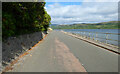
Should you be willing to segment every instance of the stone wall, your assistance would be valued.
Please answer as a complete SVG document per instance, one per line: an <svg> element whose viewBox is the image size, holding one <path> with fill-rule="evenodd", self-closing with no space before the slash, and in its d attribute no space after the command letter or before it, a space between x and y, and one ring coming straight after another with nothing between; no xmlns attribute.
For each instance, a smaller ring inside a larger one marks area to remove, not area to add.
<svg viewBox="0 0 120 74"><path fill-rule="evenodd" d="M13 60L17 57L24 52L28 50L37 43L39 42L37 41L40 41L45 35L45 33L41 32L37 32L35 33L29 34L21 35L17 37L10 37L6 40L2 42L2 63L3 67L7 65Z"/></svg>

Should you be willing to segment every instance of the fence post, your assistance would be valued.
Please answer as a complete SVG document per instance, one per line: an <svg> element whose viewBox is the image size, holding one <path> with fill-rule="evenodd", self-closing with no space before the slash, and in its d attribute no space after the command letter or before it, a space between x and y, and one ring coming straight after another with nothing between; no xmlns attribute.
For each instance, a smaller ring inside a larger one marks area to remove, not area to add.
<svg viewBox="0 0 120 74"><path fill-rule="evenodd" d="M83 37L83 32L81 32L81 36Z"/></svg>
<svg viewBox="0 0 120 74"><path fill-rule="evenodd" d="M93 35L93 41L94 39L94 33Z"/></svg>
<svg viewBox="0 0 120 74"><path fill-rule="evenodd" d="M82 37L82 32L80 32L80 36Z"/></svg>
<svg viewBox="0 0 120 74"><path fill-rule="evenodd" d="M84 38L86 38L85 31L84 33Z"/></svg>
<svg viewBox="0 0 120 74"><path fill-rule="evenodd" d="M99 41L97 39L97 35L98 35L96 31L96 41Z"/></svg>
<svg viewBox="0 0 120 74"><path fill-rule="evenodd" d="M108 39L108 34L106 34L106 44Z"/></svg>
<svg viewBox="0 0 120 74"><path fill-rule="evenodd" d="M82 32L83 37L84 39L84 32Z"/></svg>
<svg viewBox="0 0 120 74"><path fill-rule="evenodd" d="M91 39L90 36L90 31L89 34L89 39Z"/></svg>

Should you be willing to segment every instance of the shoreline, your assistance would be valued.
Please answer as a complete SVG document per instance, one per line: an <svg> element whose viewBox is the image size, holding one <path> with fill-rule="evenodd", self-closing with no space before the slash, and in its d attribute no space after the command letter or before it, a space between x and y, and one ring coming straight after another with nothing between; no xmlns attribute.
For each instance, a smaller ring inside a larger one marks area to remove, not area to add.
<svg viewBox="0 0 120 74"><path fill-rule="evenodd" d="M73 33L66 32L64 31L60 31L62 32L63 32L63 33L76 38L84 41L91 44L96 46L99 47L103 48L109 51L113 52L117 54L120 54L119 49L119 48L120 47L116 46L113 45L100 42L90 39L81 37L80 35Z"/></svg>
<svg viewBox="0 0 120 74"><path fill-rule="evenodd" d="M71 30L69 29L52 29L55 30ZM111 30L120 30L120 29L108 29ZM70 29L73 30L75 29ZM108 30L107 28L106 30ZM86 29L85 28L85 30L86 30ZM104 28L104 30L105 30L105 29Z"/></svg>

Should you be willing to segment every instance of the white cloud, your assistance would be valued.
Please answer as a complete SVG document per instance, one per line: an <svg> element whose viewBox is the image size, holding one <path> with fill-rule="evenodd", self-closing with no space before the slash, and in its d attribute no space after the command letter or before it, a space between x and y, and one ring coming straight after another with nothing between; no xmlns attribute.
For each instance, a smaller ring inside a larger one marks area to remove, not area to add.
<svg viewBox="0 0 120 74"><path fill-rule="evenodd" d="M119 2L120 0L83 0L83 2Z"/></svg>
<svg viewBox="0 0 120 74"><path fill-rule="evenodd" d="M44 0L47 2L119 2L120 0Z"/></svg>
<svg viewBox="0 0 120 74"><path fill-rule="evenodd" d="M113 21L117 21L118 17L118 6L117 4L119 3L115 2L83 2L82 5L66 5L62 6L61 4L57 3L56 3L52 5L48 5L47 9L48 13L52 18L52 23L65 24L75 23L79 22L77 23L82 22L100 22Z"/></svg>

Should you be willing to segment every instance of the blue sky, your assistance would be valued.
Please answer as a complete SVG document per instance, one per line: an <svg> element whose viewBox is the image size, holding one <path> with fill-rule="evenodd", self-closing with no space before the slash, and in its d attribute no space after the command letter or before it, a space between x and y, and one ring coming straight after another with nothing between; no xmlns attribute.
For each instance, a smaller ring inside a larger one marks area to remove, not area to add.
<svg viewBox="0 0 120 74"><path fill-rule="evenodd" d="M81 5L83 3L81 2L48 2L47 1L46 6L48 9L50 4L51 5L57 3L61 4L62 6L71 5Z"/></svg>
<svg viewBox="0 0 120 74"><path fill-rule="evenodd" d="M102 22L113 21L117 21L118 19L118 4L117 0L115 1L117 2L110 2L111 1L110 0L106 0L106 1L106 2L104 2L105 0L103 2L96 2L101 0L92 0L90 1L92 2L88 2L91 0L88 1L89 0L85 0L82 2L83 1L79 2L46 2L46 7L45 7L48 13L51 17L52 18L51 23L54 24L66 24L81 23L95 23ZM109 2L107 2L107 1L109 1Z"/></svg>

